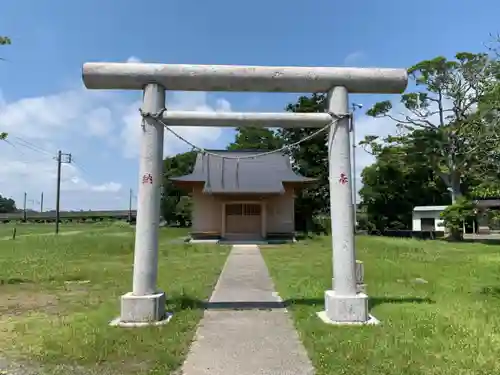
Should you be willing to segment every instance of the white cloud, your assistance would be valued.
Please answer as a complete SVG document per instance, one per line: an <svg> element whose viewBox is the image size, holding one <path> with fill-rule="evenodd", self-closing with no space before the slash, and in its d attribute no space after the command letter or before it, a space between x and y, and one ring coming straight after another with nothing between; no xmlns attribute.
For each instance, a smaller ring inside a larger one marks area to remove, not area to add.
<svg viewBox="0 0 500 375"><path fill-rule="evenodd" d="M182 110L211 112L218 111L226 112L231 111L231 105L226 99L218 98L213 106L208 104L208 95L204 92L177 92L167 99L166 107L170 110ZM134 158L138 156L140 148L139 141L141 126L141 117L139 112L142 103L138 101L124 108L121 119L125 125L119 134L123 144L122 151L125 158ZM194 127L176 127L174 126L170 128L180 136L199 147L209 147L222 135L222 129L218 128ZM164 155L167 156L182 152L189 148L187 144L183 142L169 131L165 130L164 149ZM141 58L134 56L127 58L127 62L132 63L142 62Z"/></svg>
<svg viewBox="0 0 500 375"><path fill-rule="evenodd" d="M94 136L101 137L110 134L114 127L111 109L103 107L99 107L90 111L89 113L85 115L85 119L87 123L88 127L87 129L90 136Z"/></svg>
<svg viewBox="0 0 500 375"><path fill-rule="evenodd" d="M230 103L227 100L220 98L216 100L216 106L215 110L217 111L226 112L231 112L231 107Z"/></svg>
<svg viewBox="0 0 500 375"><path fill-rule="evenodd" d="M82 92L70 91L63 93L31 98L24 98L11 103L3 102L0 107L0 122L4 131L13 132L19 136L25 136L35 139L47 139L52 137L63 127L86 111L91 103L90 96Z"/></svg>
<svg viewBox="0 0 500 375"><path fill-rule="evenodd" d="M41 192L45 193L50 206L54 207L54 201L57 176L57 163L50 156L39 153L29 149L22 149L22 154L13 152L14 148L6 143L0 145L2 152L0 158L0 184L3 194L14 198L19 207L22 203L22 195L26 192L29 197L39 196ZM78 193L71 195L75 198L69 201L65 199L65 207L69 209L86 208L95 204L101 205L99 201L109 199L109 194L119 192L123 189L121 183L110 181L99 184L93 184L88 181L93 176L83 177L82 172L75 164L62 164L61 179L61 190L63 198L68 193ZM18 148L20 144L10 142ZM105 196L96 196L95 192L100 194Z"/></svg>
<svg viewBox="0 0 500 375"><path fill-rule="evenodd" d="M135 56L131 56L125 61L128 63L138 63L143 61L139 58Z"/></svg>
<svg viewBox="0 0 500 375"><path fill-rule="evenodd" d="M61 188L62 191L69 191L85 193L86 192L114 193L119 192L122 188L122 184L115 182L107 182L100 184L90 184L82 175L82 173L79 168L72 164L62 164L62 171ZM56 174L52 171L54 170L53 166L51 172L44 170L49 177L50 178L46 180L48 188L50 183L53 183L53 179L56 178Z"/></svg>
<svg viewBox="0 0 500 375"><path fill-rule="evenodd" d="M109 182L101 185L96 185L92 186L92 190L96 192L117 192L121 190L122 189L122 185L118 183L113 182Z"/></svg>
<svg viewBox="0 0 500 375"><path fill-rule="evenodd" d="M344 59L344 65L347 66L354 66L359 65L364 58L365 56L364 52L360 51L356 51L347 55Z"/></svg>
<svg viewBox="0 0 500 375"><path fill-rule="evenodd" d="M121 186L129 184L130 164L134 161L123 159L123 155L136 157L139 150L137 136L140 127L139 102L132 103L126 94L87 90L82 88L42 96L9 101L0 90L0 130L9 133L8 142L0 142L0 189L4 195L14 198L20 206L25 191L30 197L39 196L42 191L47 195L47 209L54 206L56 179L56 163L54 158L58 149L78 155L76 164L62 164L62 207L66 209L96 209L101 208L114 209L128 207L128 191ZM172 95L169 108L201 111L230 110L231 106L225 99L219 99L211 106L205 93L184 93ZM176 129L191 141L204 147L210 147L221 135L221 129L192 127ZM114 178L106 177L95 155L105 157L108 149L112 165L118 166L113 172ZM165 141L165 154L169 155L187 149L181 142L166 134ZM86 167L83 171L80 162Z"/></svg>
<svg viewBox="0 0 500 375"><path fill-rule="evenodd" d="M185 110L210 112L219 111L231 111L231 106L229 102L223 98L219 98L213 107L207 103L207 94L204 92L182 93L176 93L167 104L167 108L173 110ZM121 133L121 137L124 146L123 149L124 156L128 158L134 158L138 156L139 152L139 140L141 129L141 117L138 110L142 103L138 101L130 106L124 114L122 118L125 125ZM220 138L222 132L222 128L204 127L179 127L173 126L170 128L180 136L199 147L209 147ZM190 148L187 144L183 142L167 130L165 131L164 156L172 155L186 150Z"/></svg>

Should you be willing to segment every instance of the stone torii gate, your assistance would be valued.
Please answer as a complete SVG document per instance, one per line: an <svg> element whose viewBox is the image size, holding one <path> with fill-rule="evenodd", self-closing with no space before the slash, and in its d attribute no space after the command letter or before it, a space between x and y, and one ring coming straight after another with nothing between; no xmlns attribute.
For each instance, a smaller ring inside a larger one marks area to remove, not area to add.
<svg viewBox="0 0 500 375"><path fill-rule="evenodd" d="M310 67L289 67L163 64L137 63L86 63L83 67L83 82L88 89L108 89L143 90L143 124L140 139L140 155L138 199L132 292L123 295L121 299L121 314L114 324L124 326L135 326L166 323L172 316L165 311L166 296L164 292L157 289L159 212L163 154L164 126L224 126L239 127L250 126L273 127L322 127L331 123L328 140L329 160L329 178L333 257L333 288L325 292L325 310L318 314L325 322L336 324L367 324L377 322L368 312L368 296L357 291L355 249L353 224L351 173L348 93L402 93L406 89L408 78L406 69ZM296 93L315 92L326 92L328 113L208 113L183 111L171 112L165 111L165 90L185 91L292 92Z"/></svg>

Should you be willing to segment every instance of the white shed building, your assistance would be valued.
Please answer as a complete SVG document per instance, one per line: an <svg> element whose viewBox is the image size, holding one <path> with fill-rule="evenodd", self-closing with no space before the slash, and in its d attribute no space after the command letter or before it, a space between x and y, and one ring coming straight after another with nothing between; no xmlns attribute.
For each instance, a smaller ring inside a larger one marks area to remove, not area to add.
<svg viewBox="0 0 500 375"><path fill-rule="evenodd" d="M413 208L412 219L412 231L444 231L444 221L439 215L449 206L417 206Z"/></svg>

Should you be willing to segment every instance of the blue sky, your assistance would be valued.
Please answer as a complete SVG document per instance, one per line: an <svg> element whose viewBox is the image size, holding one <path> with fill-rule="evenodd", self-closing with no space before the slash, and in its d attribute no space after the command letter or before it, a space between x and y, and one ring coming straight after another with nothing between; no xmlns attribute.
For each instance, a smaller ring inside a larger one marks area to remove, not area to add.
<svg viewBox="0 0 500 375"><path fill-rule="evenodd" d="M395 0L344 2L321 0L298 1L294 0L257 0L247 3L225 0L214 1L104 0L69 1L3 0L0 13L0 35L10 36L14 44L0 49L0 55L7 60L0 64L0 130L9 130L11 142L0 146L0 193L14 198L21 207L24 192L28 192L28 207L35 207L40 193L45 192L46 209L54 207L56 165L52 158L58 149L72 153L76 164L63 166L62 209L128 208L128 188L137 189L137 140L139 92L104 92L84 90L81 80L81 65L88 61L124 61L137 59L146 62L212 64L407 67L420 60L442 55L451 56L458 51L483 51L491 33L498 33L499 0L485 0L475 3L463 0L422 0L418 3ZM168 93L167 104L170 108L193 110L280 111L298 96L293 94ZM181 133L203 147L222 148L232 140L233 132L213 128L193 129L181 129ZM390 123L366 118L359 113L357 138L373 133L382 134L392 130ZM354 95L350 99L367 107L377 101L391 96ZM185 151L186 147L168 136L164 147L167 154ZM360 149L358 171L372 160Z"/></svg>

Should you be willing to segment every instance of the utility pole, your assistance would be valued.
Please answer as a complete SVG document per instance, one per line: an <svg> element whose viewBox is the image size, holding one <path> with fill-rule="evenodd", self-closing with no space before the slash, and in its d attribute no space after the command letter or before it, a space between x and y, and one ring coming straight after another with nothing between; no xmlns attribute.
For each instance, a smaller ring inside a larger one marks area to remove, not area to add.
<svg viewBox="0 0 500 375"><path fill-rule="evenodd" d="M41 195L40 204L40 212L43 212L43 204L44 194L42 191Z"/></svg>
<svg viewBox="0 0 500 375"><path fill-rule="evenodd" d="M60 195L61 173L61 167L62 163L68 163L68 164L72 162L71 154L64 153L60 150L59 149L58 154L56 159L57 161L57 179L56 202L56 224L55 233L58 234L59 232L60 210Z"/></svg>
<svg viewBox="0 0 500 375"><path fill-rule="evenodd" d="M24 196L23 211L23 221L26 222L27 218L27 211L26 213L27 206L26 208L27 204L27 192L24 192Z"/></svg>
<svg viewBox="0 0 500 375"><path fill-rule="evenodd" d="M354 233L358 232L357 231L357 199L356 176L356 146L355 127L354 114L357 109L361 109L363 106L360 104L352 103L351 108L352 108L351 119L351 134L352 156L352 175L351 180L352 178L353 193L352 200L353 206L354 228Z"/></svg>
<svg viewBox="0 0 500 375"><path fill-rule="evenodd" d="M128 220L129 224L132 223L132 207L133 191L131 188L129 191L129 205Z"/></svg>

